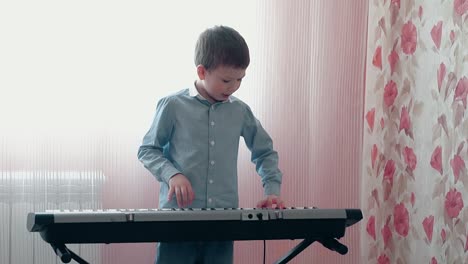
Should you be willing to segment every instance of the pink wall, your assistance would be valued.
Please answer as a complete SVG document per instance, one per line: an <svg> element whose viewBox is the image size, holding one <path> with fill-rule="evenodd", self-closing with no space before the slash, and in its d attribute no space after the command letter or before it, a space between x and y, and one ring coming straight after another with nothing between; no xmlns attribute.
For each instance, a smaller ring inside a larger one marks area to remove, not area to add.
<svg viewBox="0 0 468 264"><path fill-rule="evenodd" d="M249 70L255 81L253 87L241 87L249 90L249 102L263 124L271 134L280 156L280 166L284 174L282 194L288 206L316 206L322 208L360 208L360 172L362 141L365 54L366 56L367 1L278 1L274 2L264 1L259 3L259 16L263 17L264 24L257 25L260 37L254 64ZM353 226L342 241L349 246L349 254L342 256L314 244L296 257L292 263L360 263L359 226ZM242 148L239 170L241 199L241 206L252 206L262 193L258 179L249 163L249 154ZM237 242L235 263L261 262L263 249L263 242ZM299 241L276 241L267 243L267 264L272 262L295 245Z"/></svg>

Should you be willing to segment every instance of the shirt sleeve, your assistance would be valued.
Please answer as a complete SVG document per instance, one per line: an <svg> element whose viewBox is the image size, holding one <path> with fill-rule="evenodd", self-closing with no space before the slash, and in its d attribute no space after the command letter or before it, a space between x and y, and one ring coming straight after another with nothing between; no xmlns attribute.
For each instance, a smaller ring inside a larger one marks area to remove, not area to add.
<svg viewBox="0 0 468 264"><path fill-rule="evenodd" d="M158 102L154 119L152 124L149 130L143 138L143 142L138 151L138 158L149 171L155 176L158 181L167 183L172 176L181 172L176 169L171 161L167 158L165 154L170 144L170 139L174 125L173 124L173 119L171 115L170 102L169 98L163 98Z"/></svg>
<svg viewBox="0 0 468 264"><path fill-rule="evenodd" d="M273 148L273 143L271 138L252 113L251 109L247 105L245 112L245 119L242 130L242 135L247 146L251 153L251 160L256 166L256 170L262 179L265 195L280 195L280 190L282 179L282 173L278 167L278 153Z"/></svg>

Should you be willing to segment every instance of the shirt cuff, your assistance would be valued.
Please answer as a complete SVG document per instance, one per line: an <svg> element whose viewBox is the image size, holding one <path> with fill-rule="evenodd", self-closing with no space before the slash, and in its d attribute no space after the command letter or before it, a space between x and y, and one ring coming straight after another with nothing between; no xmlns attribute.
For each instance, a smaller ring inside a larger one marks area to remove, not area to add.
<svg viewBox="0 0 468 264"><path fill-rule="evenodd" d="M281 185L278 183L269 183L265 185L264 189L265 191L265 195L273 195L280 196L280 189Z"/></svg>
<svg viewBox="0 0 468 264"><path fill-rule="evenodd" d="M170 168L165 169L163 173L161 173L161 177L168 185L169 183L170 178L176 174L181 173L181 172L173 167L168 167Z"/></svg>

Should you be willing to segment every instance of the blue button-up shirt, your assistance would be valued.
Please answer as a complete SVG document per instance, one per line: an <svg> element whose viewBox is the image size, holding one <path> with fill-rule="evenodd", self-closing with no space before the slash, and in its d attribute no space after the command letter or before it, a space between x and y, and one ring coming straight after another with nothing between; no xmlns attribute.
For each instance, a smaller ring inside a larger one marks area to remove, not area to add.
<svg viewBox="0 0 468 264"><path fill-rule="evenodd" d="M168 181L174 174L181 173L186 176L191 183L196 198L189 207L198 208L213 208L238 207L238 193L237 162L240 136L242 136L251 153L251 160L256 165L256 169L262 180L265 195L279 195L282 176L281 172L278 168L278 154L273 148L272 140L256 118L247 104L232 96L226 101L212 104L204 98L193 87L163 98L158 102L154 119L150 129L144 137L138 152L138 158L143 164L156 178L160 182L159 207L164 208L178 208L175 196L168 202L167 197L169 189Z"/></svg>

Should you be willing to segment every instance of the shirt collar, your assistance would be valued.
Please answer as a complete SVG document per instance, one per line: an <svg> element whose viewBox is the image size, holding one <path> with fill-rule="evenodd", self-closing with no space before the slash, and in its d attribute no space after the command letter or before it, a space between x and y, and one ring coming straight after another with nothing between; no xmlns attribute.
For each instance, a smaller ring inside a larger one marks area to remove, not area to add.
<svg viewBox="0 0 468 264"><path fill-rule="evenodd" d="M195 85L196 84L196 80L191 87L190 85L189 91L189 95L192 97L194 97L198 96L203 98L198 92Z"/></svg>
<svg viewBox="0 0 468 264"><path fill-rule="evenodd" d="M197 97L199 99L209 101L199 93L195 85L196 84L196 80L191 87L189 89L189 95L192 97ZM228 102L232 102L232 96L228 96L230 97L225 101L221 102L223 103Z"/></svg>

